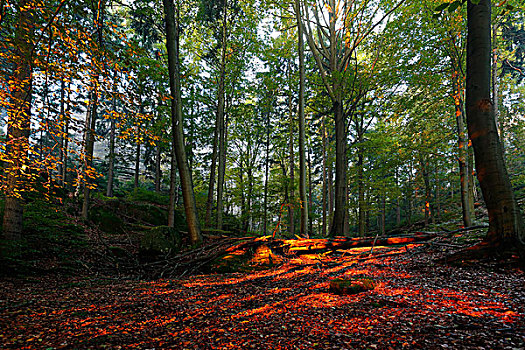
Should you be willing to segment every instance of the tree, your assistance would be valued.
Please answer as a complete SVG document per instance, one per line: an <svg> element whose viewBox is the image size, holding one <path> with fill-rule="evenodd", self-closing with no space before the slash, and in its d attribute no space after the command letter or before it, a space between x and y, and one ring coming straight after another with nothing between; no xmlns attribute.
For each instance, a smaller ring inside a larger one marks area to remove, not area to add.
<svg viewBox="0 0 525 350"><path fill-rule="evenodd" d="M469 0L467 6L467 67L466 90L466 111L468 132L474 148L476 170L483 197L487 207L489 218L489 227L487 235L483 243L473 251L483 252L486 248L491 254L495 251L504 252L517 246L523 260L525 260L525 231L522 214L514 196L506 167L502 147L497 129L490 95L491 73L491 5L490 0L479 0L479 2Z"/></svg>
<svg viewBox="0 0 525 350"><path fill-rule="evenodd" d="M36 4L31 0L19 0L16 5L17 18L13 43L12 59L11 63L13 68L9 86L10 92L10 102L8 110L7 153L8 164L5 170L6 192L5 210L3 220L3 235L8 240L15 241L20 239L22 235L23 213L23 202L22 195L27 177L29 157L28 159L31 110L32 88L32 74L33 62L32 53L34 46L34 25Z"/></svg>
<svg viewBox="0 0 525 350"><path fill-rule="evenodd" d="M356 77L354 73L353 64L359 46L390 14L402 4L403 0L395 4L385 11L379 11L379 5L374 2L366 0L354 3L342 2L331 0L318 0L316 1L304 1L302 10L303 16L303 26L309 47L315 60L325 91L328 95L332 104L331 108L335 124L335 146L336 150L335 171L335 205L333 219L330 230L330 235L341 235L345 233L347 225L345 225L347 206L347 122L345 114L345 104L349 101L356 104L357 96L346 96L345 87L352 84L352 80Z"/></svg>
<svg viewBox="0 0 525 350"><path fill-rule="evenodd" d="M200 243L202 239L199 222L197 216L197 212L191 174L189 167L185 150L183 128L182 103L180 81L180 65L179 48L180 26L179 6L176 11L173 0L163 0L165 16L166 34L166 45L168 56L168 64L170 81L171 103L172 137L173 135L172 152L172 157L176 158L182 190L184 205L190 238L193 244Z"/></svg>
<svg viewBox="0 0 525 350"><path fill-rule="evenodd" d="M308 222L308 203L306 193L306 168L305 127L305 114L304 109L305 99L304 95L305 91L305 73L304 50L304 46L303 29L301 19L301 11L300 0L295 0L295 9L297 24L299 71L299 94L298 109L299 131L299 183L300 205L300 232L301 236L306 237L308 236L307 226Z"/></svg>

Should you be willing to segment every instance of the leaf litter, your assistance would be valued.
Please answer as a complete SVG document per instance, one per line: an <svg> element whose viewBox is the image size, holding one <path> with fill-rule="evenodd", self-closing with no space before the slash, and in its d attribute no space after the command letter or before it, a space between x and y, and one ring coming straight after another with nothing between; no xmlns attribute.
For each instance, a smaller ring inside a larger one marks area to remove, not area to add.
<svg viewBox="0 0 525 350"><path fill-rule="evenodd" d="M200 275L179 279L161 279L153 281L127 280L89 275L72 277L48 276L0 280L0 344L6 349L310 349L525 349L525 273L518 268L491 262L478 266L450 266L435 263L436 259L448 253L449 248L429 246L417 254L405 253L423 248L420 243L403 247L376 247L377 257L362 259L362 250L354 249L330 255L302 256L284 261L280 266L251 272ZM372 278L379 283L375 289L354 295L337 295L329 292L330 279L353 277Z"/></svg>

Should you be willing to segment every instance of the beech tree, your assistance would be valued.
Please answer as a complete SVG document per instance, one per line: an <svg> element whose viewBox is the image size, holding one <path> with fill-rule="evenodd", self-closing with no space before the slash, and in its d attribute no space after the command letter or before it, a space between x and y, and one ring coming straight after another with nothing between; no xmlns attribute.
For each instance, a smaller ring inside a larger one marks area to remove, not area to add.
<svg viewBox="0 0 525 350"><path fill-rule="evenodd" d="M168 56L169 80L170 80L172 133L173 138L172 145L172 157L176 159L182 190L184 205L190 238L193 244L200 243L202 239L197 213L191 173L188 163L185 149L183 127L182 105L180 79L180 61L179 48L180 24L179 7L176 8L172 0L163 0L163 4L165 13L166 33L166 45ZM174 188L174 184L172 180L170 195L173 196ZM170 211L175 208L169 208Z"/></svg>
<svg viewBox="0 0 525 350"><path fill-rule="evenodd" d="M19 240L22 234L23 214L23 203L22 194L25 188L29 170L29 142L32 96L32 79L33 59L35 20L37 6L33 0L18 0L15 4L17 18L12 46L11 56L12 72L9 85L10 96L5 96L10 99L7 111L8 115L7 146L7 166L5 170L5 190L6 196L3 223L3 236L9 240Z"/></svg>
<svg viewBox="0 0 525 350"><path fill-rule="evenodd" d="M479 181L483 197L487 207L489 218L489 229L485 240L477 249L482 252L506 251L517 247L523 259L525 259L525 231L522 214L514 196L506 166L501 143L498 133L490 94L491 76L491 5L490 0L481 0L477 1L469 0L467 6L467 60L466 95L466 111L469 136L473 143L477 177Z"/></svg>

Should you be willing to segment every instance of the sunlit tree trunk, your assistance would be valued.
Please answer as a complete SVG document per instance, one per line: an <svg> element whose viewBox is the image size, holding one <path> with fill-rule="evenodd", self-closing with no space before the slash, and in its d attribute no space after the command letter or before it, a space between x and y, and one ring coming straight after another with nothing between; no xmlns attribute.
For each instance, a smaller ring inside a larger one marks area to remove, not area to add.
<svg viewBox="0 0 525 350"><path fill-rule="evenodd" d="M270 147L270 116L269 111L266 116L266 136L265 159L265 172L264 195L264 203L263 226L263 235L267 234L268 210L268 189L269 171L270 151L269 153Z"/></svg>
<svg viewBox="0 0 525 350"><path fill-rule="evenodd" d="M323 237L326 237L327 231L327 216L328 192L327 194L328 188L327 163L327 153L328 143L326 131L325 117L323 116L321 121L322 125L321 131L322 135L322 159L323 163L322 174L323 179L322 190L322 228L321 232Z"/></svg>
<svg viewBox="0 0 525 350"><path fill-rule="evenodd" d="M289 181L290 182L289 189L290 189L289 196L289 200L291 205L288 206L289 226L289 232L292 237L295 233L294 221L295 191L295 180L294 173L295 175L294 167L295 169L294 150L294 135L295 131L294 124L294 114L293 110L291 86L289 86L288 106L289 110L289 142L288 146L289 156L289 172L290 176ZM291 80L291 70L290 63L288 63L288 68L289 80Z"/></svg>
<svg viewBox="0 0 525 350"><path fill-rule="evenodd" d="M200 243L202 239L199 222L197 216L196 204L193 189L192 179L186 155L183 130L182 100L181 96L180 75L179 41L180 29L180 19L178 9L176 13L174 4L172 0L163 0L166 26L166 44L168 56L168 65L170 78L171 106L171 111L173 142L172 147L177 163L182 190L184 204L190 239L193 244ZM174 197L174 176L172 176L170 195ZM170 225L173 226L173 220Z"/></svg>
<svg viewBox="0 0 525 350"><path fill-rule="evenodd" d="M476 171L485 203L487 207L489 218L489 229L485 241L489 246L504 250L517 247L520 252L524 254L525 246L525 232L522 215L515 199L505 163L502 146L498 134L490 93L491 71L491 4L489 0L480 0L478 5L468 1L467 12L467 70L466 93L466 110L468 131L474 148Z"/></svg>
<svg viewBox="0 0 525 350"><path fill-rule="evenodd" d="M28 161L29 137L30 131L32 88L32 59L34 24L34 5L32 0L20 0L17 5L18 18L15 29L14 48L12 59L12 73L9 84L11 99L7 113L8 117L7 142L6 155L9 160L5 169L5 203L3 221L3 237L10 241L21 240L23 227L23 201L21 197L25 181L23 173L27 166Z"/></svg>

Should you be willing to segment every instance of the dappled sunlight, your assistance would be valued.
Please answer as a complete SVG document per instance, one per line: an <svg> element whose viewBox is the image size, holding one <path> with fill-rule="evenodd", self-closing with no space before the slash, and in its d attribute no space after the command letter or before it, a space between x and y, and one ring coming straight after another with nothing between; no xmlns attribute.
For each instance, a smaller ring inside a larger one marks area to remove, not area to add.
<svg viewBox="0 0 525 350"><path fill-rule="evenodd" d="M477 276L447 267L428 266L428 262L417 263L406 261L402 255L391 255L406 248L401 247L392 250L377 252L379 257L368 257L369 248L346 253L337 260L328 256L320 257L319 263L299 263L294 259L278 267L254 272L189 277L186 281L162 280L147 282L119 282L110 289L101 284L89 298L79 299L80 288L67 289L56 298L58 307L50 308L29 306L14 315L13 322L25 330L11 336L18 348L33 348L37 345L95 347L100 343L123 344L130 348L208 348L227 349L250 348L253 343L271 348L292 349L331 348L335 343L338 348L359 348L361 343L380 344L377 348L429 347L425 333L441 340L453 331L468 337L479 328L488 335L491 329L523 329L524 309L508 293L515 284L509 279L502 285L496 274L488 276L484 281L487 287L470 288L477 282ZM369 278L375 280L373 289L350 295L338 295L330 292L330 280L338 279ZM452 274L461 274L464 284L444 287L452 283L441 279ZM366 260L357 260L361 253L366 253ZM55 331L45 332L42 325Z"/></svg>

